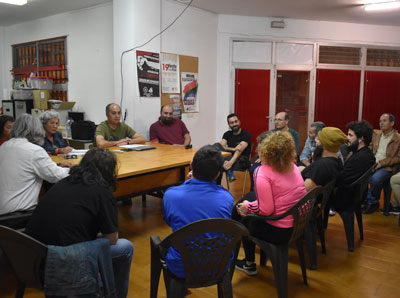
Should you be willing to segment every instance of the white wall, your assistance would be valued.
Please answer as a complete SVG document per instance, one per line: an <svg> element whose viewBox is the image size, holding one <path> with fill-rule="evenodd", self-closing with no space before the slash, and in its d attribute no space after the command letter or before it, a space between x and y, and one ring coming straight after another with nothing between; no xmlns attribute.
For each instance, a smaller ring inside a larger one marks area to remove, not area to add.
<svg viewBox="0 0 400 298"><path fill-rule="evenodd" d="M292 40L320 42L363 44L400 47L400 27L379 26L344 23L285 19L286 29L274 29L270 28L271 18L248 17L240 16L218 15L218 51L217 59L218 63L217 78L217 115L226 115L230 112L234 111L234 98L233 90L234 70L231 64L231 39L258 40L281 40L285 41ZM216 124L217 135L222 134L226 129L226 122L224 117L217 117Z"/></svg>
<svg viewBox="0 0 400 298"><path fill-rule="evenodd" d="M114 73L115 93L116 102L120 104L121 94L120 61L121 53L125 51L143 44L160 31L160 0L113 0L114 27ZM150 124L156 120L159 113L160 103L160 98L140 98L139 96L136 66L136 49L125 54L123 58L123 77L124 81L123 113L127 108L127 116L126 123L142 134L148 139L148 132ZM152 42L145 46L138 49L141 50L155 52L160 52L160 38L155 38Z"/></svg>
<svg viewBox="0 0 400 298"><path fill-rule="evenodd" d="M5 59L4 54L4 27L2 26L0 26L0 100L5 99L3 91L6 87L5 78L4 76L5 72L5 68L6 70L4 63Z"/></svg>
<svg viewBox="0 0 400 298"><path fill-rule="evenodd" d="M56 15L20 24L4 27L4 42L2 47L5 53L2 63L1 69L5 88L11 89L11 76L9 71L12 67L12 54L10 45L30 41L67 35L67 52L69 79L68 85L69 101L76 101L74 110L85 111L85 118L98 123L105 119L104 106L114 98L113 65L113 26L112 3Z"/></svg>
<svg viewBox="0 0 400 298"><path fill-rule="evenodd" d="M189 8L185 13L162 37L161 51L166 52L199 57L199 73L198 80L199 86L198 91L199 113L183 113L183 120L187 126L191 134L193 144L197 147L214 142L221 139L222 135L216 135L216 107L217 101L216 94L217 86L216 82L217 66L217 15L199 9ZM162 15L163 29L172 22L185 6L176 4L168 1L163 1L162 10Z"/></svg>
<svg viewBox="0 0 400 298"><path fill-rule="evenodd" d="M197 147L207 143L215 142L216 138L215 134L216 78L216 49L217 15L193 8L189 8L177 22L160 37L156 38L150 43L138 50L173 53L199 57L199 88L198 97L200 109L200 113L190 114L183 114L183 120L191 133L193 145ZM120 58L121 52L144 43L172 22L186 6L169 1L161 0L114 0L114 45L115 95L119 103L121 93L120 66ZM147 138L149 126L159 118L160 98L140 98L138 89L136 67L136 50L123 55L124 90L123 109L128 108L127 124L132 124L135 129Z"/></svg>

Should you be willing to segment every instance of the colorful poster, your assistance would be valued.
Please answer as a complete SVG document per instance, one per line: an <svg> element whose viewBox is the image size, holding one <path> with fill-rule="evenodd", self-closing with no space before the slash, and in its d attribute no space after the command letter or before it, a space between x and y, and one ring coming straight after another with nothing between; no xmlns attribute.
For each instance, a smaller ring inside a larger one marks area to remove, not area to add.
<svg viewBox="0 0 400 298"><path fill-rule="evenodd" d="M139 91L140 97L160 97L159 86L159 53L155 53L142 51L136 51L137 57L137 71L138 77Z"/></svg>
<svg viewBox="0 0 400 298"><path fill-rule="evenodd" d="M198 87L198 83L197 79L198 75L197 73L190 73L182 72L181 74L182 92L182 101L184 109L184 112L198 112L197 91Z"/></svg>
<svg viewBox="0 0 400 298"><path fill-rule="evenodd" d="M179 74L179 56L176 54L161 53L161 69L162 89L162 93L180 93Z"/></svg>
<svg viewBox="0 0 400 298"><path fill-rule="evenodd" d="M168 97L170 97L170 105L172 106L173 110L173 117L181 119L182 112L181 95L177 94L172 94Z"/></svg>

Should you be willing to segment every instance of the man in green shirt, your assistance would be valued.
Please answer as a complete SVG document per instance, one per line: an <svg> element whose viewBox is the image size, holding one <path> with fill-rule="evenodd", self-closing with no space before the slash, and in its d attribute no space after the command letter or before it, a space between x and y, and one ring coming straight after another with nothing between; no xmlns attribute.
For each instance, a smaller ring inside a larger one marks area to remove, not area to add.
<svg viewBox="0 0 400 298"><path fill-rule="evenodd" d="M139 133L138 133L125 123L120 122L121 118L121 109L116 103L111 103L106 106L106 112L107 120L99 124L96 129L95 136L96 143L97 147L104 148L123 145L132 144L142 143L146 141L144 137Z"/></svg>

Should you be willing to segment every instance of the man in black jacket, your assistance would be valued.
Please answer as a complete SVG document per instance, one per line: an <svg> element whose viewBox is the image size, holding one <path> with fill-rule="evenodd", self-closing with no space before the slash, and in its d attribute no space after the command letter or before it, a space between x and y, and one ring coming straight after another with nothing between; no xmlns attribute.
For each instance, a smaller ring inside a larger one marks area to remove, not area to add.
<svg viewBox="0 0 400 298"><path fill-rule="evenodd" d="M348 140L347 146L350 155L346 156L343 169L337 178L336 185L339 187L333 200L333 207L337 210L352 210L353 196L352 191L344 190L343 187L349 185L360 177L371 167L375 164L375 157L371 150L368 147L372 139L373 130L370 124L364 120L359 122L351 122L347 124L348 132L347 136Z"/></svg>

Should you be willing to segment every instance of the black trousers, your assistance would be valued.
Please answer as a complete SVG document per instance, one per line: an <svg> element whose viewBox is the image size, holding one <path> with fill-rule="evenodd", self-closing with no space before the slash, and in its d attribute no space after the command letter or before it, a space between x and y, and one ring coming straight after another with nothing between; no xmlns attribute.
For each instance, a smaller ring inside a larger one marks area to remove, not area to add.
<svg viewBox="0 0 400 298"><path fill-rule="evenodd" d="M265 221L251 221L247 227L249 231L250 235L270 243L277 244L286 244L289 242L293 229L294 228L281 228L271 225ZM243 240L243 247L245 252L246 260L251 262L255 262L255 244L248 238L244 236ZM240 221L242 217L237 213L236 205L244 201L244 200L251 201L256 201L256 196L254 192L248 192L242 199L237 202L233 208L232 213L232 219Z"/></svg>

